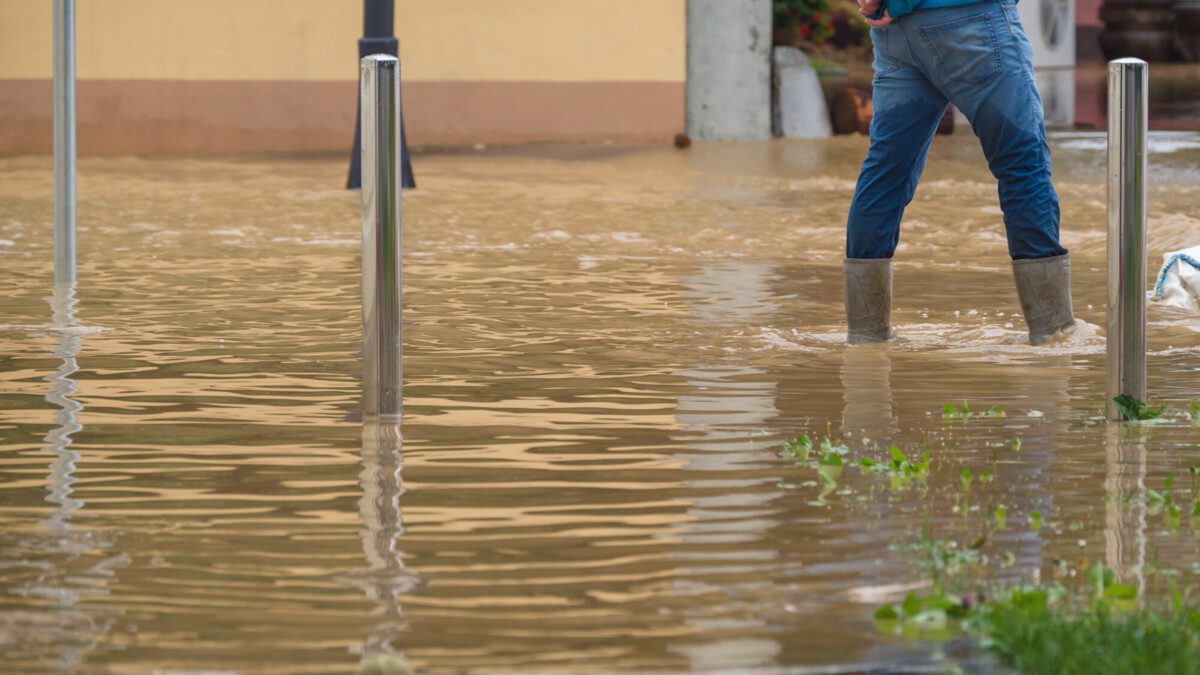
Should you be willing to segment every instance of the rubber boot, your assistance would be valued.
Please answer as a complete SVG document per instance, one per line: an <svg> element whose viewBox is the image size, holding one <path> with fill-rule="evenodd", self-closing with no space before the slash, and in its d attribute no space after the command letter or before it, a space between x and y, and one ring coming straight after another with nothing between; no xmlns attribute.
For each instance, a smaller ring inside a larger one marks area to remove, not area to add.
<svg viewBox="0 0 1200 675"><path fill-rule="evenodd" d="M1012 267L1022 311L1028 327L1030 343L1036 346L1057 333L1068 334L1074 331L1075 326L1070 289L1070 266L1069 253L1054 257L1012 261Z"/></svg>
<svg viewBox="0 0 1200 675"><path fill-rule="evenodd" d="M844 281L845 305L848 329L847 344L852 345L885 341L894 336L890 328L890 315L892 299L892 268L891 259L848 259L844 259Z"/></svg>

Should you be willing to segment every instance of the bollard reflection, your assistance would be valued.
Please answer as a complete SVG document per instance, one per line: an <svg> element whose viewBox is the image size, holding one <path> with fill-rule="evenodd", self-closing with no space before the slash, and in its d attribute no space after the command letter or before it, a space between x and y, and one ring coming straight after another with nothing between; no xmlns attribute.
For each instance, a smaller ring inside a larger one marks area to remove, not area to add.
<svg viewBox="0 0 1200 675"><path fill-rule="evenodd" d="M1105 503L1105 565L1113 570L1123 582L1137 587L1139 600L1145 593L1145 576L1143 571L1146 560L1146 506L1140 496L1145 494L1145 481L1147 468L1145 439L1142 430L1111 423L1106 431L1106 471L1105 490L1110 497Z"/></svg>
<svg viewBox="0 0 1200 675"><path fill-rule="evenodd" d="M391 642L405 623L400 597L419 585L418 577L405 568L400 542L404 529L399 499L404 491L401 475L403 441L400 426L396 424L365 423L362 432L362 468L358 480L363 493L358 503L363 525L361 536L367 568L349 578L349 583L362 590L374 606L370 615L379 620L360 648L363 664L382 655L396 655L401 653Z"/></svg>

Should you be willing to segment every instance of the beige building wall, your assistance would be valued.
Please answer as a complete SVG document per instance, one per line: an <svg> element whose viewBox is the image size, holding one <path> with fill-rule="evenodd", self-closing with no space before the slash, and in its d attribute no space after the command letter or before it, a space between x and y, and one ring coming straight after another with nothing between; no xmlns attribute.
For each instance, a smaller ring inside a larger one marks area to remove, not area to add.
<svg viewBox="0 0 1200 675"><path fill-rule="evenodd" d="M349 149L353 134L357 86L357 42L362 30L362 0L77 0L78 143L81 155L295 151ZM569 140L647 140L668 138L683 128L686 69L686 0L396 0L396 33L400 41L406 126L412 145ZM50 153L52 140L52 3L48 0L0 0L0 155Z"/></svg>

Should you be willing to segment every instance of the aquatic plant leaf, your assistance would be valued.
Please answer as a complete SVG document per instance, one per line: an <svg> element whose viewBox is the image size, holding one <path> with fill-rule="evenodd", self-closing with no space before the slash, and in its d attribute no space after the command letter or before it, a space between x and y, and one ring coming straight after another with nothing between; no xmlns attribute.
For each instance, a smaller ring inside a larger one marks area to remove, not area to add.
<svg viewBox="0 0 1200 675"><path fill-rule="evenodd" d="M894 464L906 463L908 461L906 456L897 446L893 445L889 449L890 456Z"/></svg>
<svg viewBox="0 0 1200 675"><path fill-rule="evenodd" d="M906 596L901 606L901 608L906 616L914 617L920 612L922 605L921 601L916 592L917 591L910 591Z"/></svg>
<svg viewBox="0 0 1200 675"><path fill-rule="evenodd" d="M1148 507L1155 513L1166 503L1166 497L1161 493L1153 489L1148 488L1145 501Z"/></svg>
<svg viewBox="0 0 1200 675"><path fill-rule="evenodd" d="M1006 530L1006 511L1005 507L998 507L994 513L994 517L996 522L996 526L998 530Z"/></svg>
<svg viewBox="0 0 1200 675"><path fill-rule="evenodd" d="M1020 438L1014 438L1012 443L1013 451L1020 451L1022 443Z"/></svg>
<svg viewBox="0 0 1200 675"><path fill-rule="evenodd" d="M958 414L958 412L954 405L948 403L943 403L943 415L947 417L956 417Z"/></svg>
<svg viewBox="0 0 1200 675"><path fill-rule="evenodd" d="M807 461L812 447L812 443L809 437L805 434L801 434L795 438L784 442L784 447L781 452L781 456L794 458L799 462Z"/></svg>
<svg viewBox="0 0 1200 675"><path fill-rule="evenodd" d="M1190 419L1195 422L1200 422L1200 402L1192 402L1190 408Z"/></svg>
<svg viewBox="0 0 1200 675"><path fill-rule="evenodd" d="M1034 531L1039 531L1042 527L1043 521L1042 514L1038 511L1032 511L1029 516L1029 521L1030 529Z"/></svg>
<svg viewBox="0 0 1200 675"><path fill-rule="evenodd" d="M1112 398L1124 420L1135 421L1144 421L1160 418L1165 411L1166 403L1162 404L1155 408L1151 408L1147 403L1127 394L1123 394Z"/></svg>
<svg viewBox="0 0 1200 675"><path fill-rule="evenodd" d="M1104 596L1107 598L1120 600L1133 599L1137 597L1138 592L1136 587L1117 582L1110 585L1104 590Z"/></svg>
<svg viewBox="0 0 1200 675"><path fill-rule="evenodd" d="M825 466L832 466L839 467L843 466L843 460L841 455L833 452L824 452L820 459L820 465Z"/></svg>
<svg viewBox="0 0 1200 675"><path fill-rule="evenodd" d="M899 612L894 605L888 604L890 605L885 605L876 610L874 614L874 619L888 621L895 620L899 620L900 616Z"/></svg>

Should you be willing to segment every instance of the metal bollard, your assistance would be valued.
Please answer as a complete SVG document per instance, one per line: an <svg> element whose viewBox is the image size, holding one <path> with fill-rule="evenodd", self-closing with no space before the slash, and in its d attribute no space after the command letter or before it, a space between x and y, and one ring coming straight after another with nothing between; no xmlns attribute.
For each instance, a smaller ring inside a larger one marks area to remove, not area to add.
<svg viewBox="0 0 1200 675"><path fill-rule="evenodd" d="M55 284L69 283L76 281L76 191L75 36L75 0L54 0L53 9L54 77L54 211L55 217L54 240Z"/></svg>
<svg viewBox="0 0 1200 675"><path fill-rule="evenodd" d="M361 148L362 188L363 411L366 421L400 423L402 408L401 275L401 220L399 148L400 136L400 76L399 59L379 54L362 58L360 78L362 144Z"/></svg>
<svg viewBox="0 0 1200 675"><path fill-rule="evenodd" d="M1146 400L1146 345L1147 185L1148 64L1140 59L1124 58L1109 62L1108 95L1108 206L1107 259L1108 270L1107 343L1107 416L1114 421L1123 419L1112 398L1122 394Z"/></svg>

